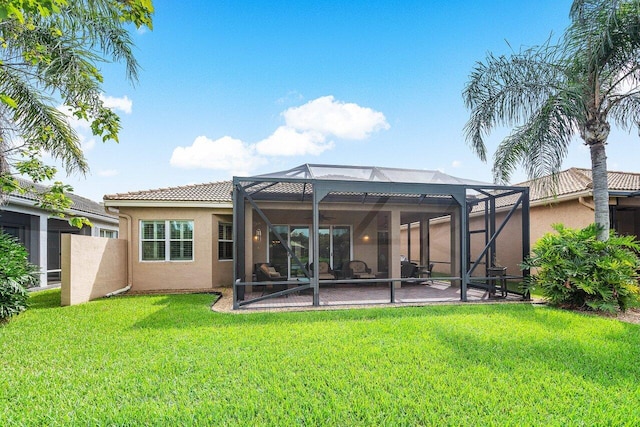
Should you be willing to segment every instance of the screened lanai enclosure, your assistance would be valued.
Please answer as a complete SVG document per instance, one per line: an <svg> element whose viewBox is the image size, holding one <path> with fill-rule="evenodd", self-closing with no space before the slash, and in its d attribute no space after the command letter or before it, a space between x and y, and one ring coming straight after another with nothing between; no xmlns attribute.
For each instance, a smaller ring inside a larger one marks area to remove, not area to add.
<svg viewBox="0 0 640 427"><path fill-rule="evenodd" d="M520 270L519 265L529 252L529 193L526 187L500 186L453 177L437 171L351 166L313 165L306 164L290 170L251 177L234 177L234 282L233 293L234 309L351 304L396 303L418 303L434 301L467 301L505 298L527 298L520 285L528 272Z"/></svg>

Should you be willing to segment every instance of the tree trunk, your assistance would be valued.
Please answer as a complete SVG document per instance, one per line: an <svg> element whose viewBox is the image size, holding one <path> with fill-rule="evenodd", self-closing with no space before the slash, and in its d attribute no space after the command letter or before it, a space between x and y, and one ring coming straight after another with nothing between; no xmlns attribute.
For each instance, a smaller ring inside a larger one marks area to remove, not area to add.
<svg viewBox="0 0 640 427"><path fill-rule="evenodd" d="M603 227L598 236L598 240L604 241L608 240L610 227L609 202L608 180L606 160L605 144L602 141L594 144L589 144L592 164L592 175L593 193L595 209L595 222Z"/></svg>
<svg viewBox="0 0 640 427"><path fill-rule="evenodd" d="M590 150L592 169L592 176L593 194L595 209L595 223L601 226L602 230L598 234L598 240L605 241L609 238L610 227L609 204L608 177L607 171L605 147L610 130L610 126L603 113L592 112L581 129L581 136Z"/></svg>

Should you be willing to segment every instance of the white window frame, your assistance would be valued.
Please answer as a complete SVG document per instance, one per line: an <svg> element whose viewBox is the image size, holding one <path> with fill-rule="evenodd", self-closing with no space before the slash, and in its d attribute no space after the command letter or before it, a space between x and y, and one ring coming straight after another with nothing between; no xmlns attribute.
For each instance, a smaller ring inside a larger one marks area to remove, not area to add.
<svg viewBox="0 0 640 427"><path fill-rule="evenodd" d="M177 219L172 220L140 220L139 225L139 262L195 262L195 247L194 243L195 237L195 225L194 220L184 219ZM144 242L150 242L164 242L164 259L143 259L143 250ZM192 252L191 259L171 259L171 242L191 242ZM171 223L190 223L191 225L192 234L191 239L180 238L176 239L171 239ZM144 239L144 223L164 223L164 237L162 238Z"/></svg>
<svg viewBox="0 0 640 427"><path fill-rule="evenodd" d="M233 261L233 223L229 222L219 222L218 225L218 261L223 262ZM231 249L231 254L229 258L221 258L220 243L231 243L232 251ZM230 227L230 238L226 239L221 239L220 236L221 227Z"/></svg>
<svg viewBox="0 0 640 427"><path fill-rule="evenodd" d="M101 237L109 238L113 238L117 239L118 237L118 230L109 229L107 228L99 228L98 233L100 238ZM108 235L102 235L104 234L110 234Z"/></svg>

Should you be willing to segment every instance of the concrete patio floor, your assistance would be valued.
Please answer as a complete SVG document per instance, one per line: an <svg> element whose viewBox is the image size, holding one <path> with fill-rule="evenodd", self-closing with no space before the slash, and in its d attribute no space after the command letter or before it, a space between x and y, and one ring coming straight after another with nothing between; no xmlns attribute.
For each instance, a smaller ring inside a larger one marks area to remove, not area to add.
<svg viewBox="0 0 640 427"><path fill-rule="evenodd" d="M387 304L391 303L389 286L375 285L367 285L353 286L339 285L335 287L321 287L319 292L320 306L349 306ZM403 284L401 288L395 288L394 305L407 305L427 303L454 302L460 302L460 291L459 286L452 286L450 282L436 280L432 282L410 284ZM312 307L313 297L311 289L300 292L272 298L241 306L239 310L244 310ZM467 301L503 301L506 299L490 297L487 291L481 289L469 288L467 294ZM245 297L245 302L268 294L268 292L246 292ZM509 294L506 300L517 301L522 300L521 295Z"/></svg>

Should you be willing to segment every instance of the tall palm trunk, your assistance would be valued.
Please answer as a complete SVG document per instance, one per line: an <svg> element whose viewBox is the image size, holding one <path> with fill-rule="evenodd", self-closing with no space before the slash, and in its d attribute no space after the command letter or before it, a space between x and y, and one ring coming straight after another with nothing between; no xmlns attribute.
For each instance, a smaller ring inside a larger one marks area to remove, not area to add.
<svg viewBox="0 0 640 427"><path fill-rule="evenodd" d="M608 177L607 171L605 146L610 130L610 126L608 122L601 117L598 119L592 120L588 120L581 133L583 139L590 149L592 168L592 175L593 193L595 209L595 222L603 227L598 236L598 240L604 241L608 240L610 227L609 204Z"/></svg>
<svg viewBox="0 0 640 427"><path fill-rule="evenodd" d="M598 236L598 240L605 241L608 239L610 226L609 205L609 197L607 171L605 147L604 142L590 145L592 168L593 193L595 209L595 222L603 227Z"/></svg>

